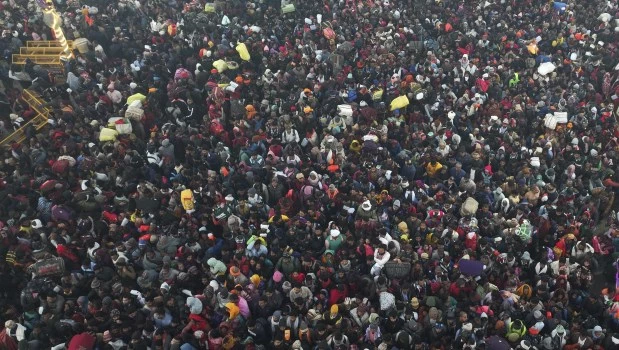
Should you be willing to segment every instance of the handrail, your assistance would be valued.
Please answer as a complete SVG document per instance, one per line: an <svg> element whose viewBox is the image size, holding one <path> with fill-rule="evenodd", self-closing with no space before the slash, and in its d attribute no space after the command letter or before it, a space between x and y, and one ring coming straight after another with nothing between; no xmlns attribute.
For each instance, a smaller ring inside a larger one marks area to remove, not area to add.
<svg viewBox="0 0 619 350"><path fill-rule="evenodd" d="M58 55L63 52L63 48L61 47L21 47L20 50L19 54L24 55L50 55L54 54Z"/></svg>
<svg viewBox="0 0 619 350"><path fill-rule="evenodd" d="M19 143L23 142L26 138L26 132L27 128L33 125L37 131L41 129L48 124L48 118L41 114L37 114L32 119L9 135L0 141L0 146L4 146L12 144L14 142Z"/></svg>
<svg viewBox="0 0 619 350"><path fill-rule="evenodd" d="M26 89L22 93L22 99L37 113L33 118L9 135L0 141L0 146L4 146L14 143L12 142L21 143L26 139L26 135L25 131L32 125L38 131L47 125L50 115L50 109L44 106L44 102L40 98L40 96L33 91Z"/></svg>
<svg viewBox="0 0 619 350"><path fill-rule="evenodd" d="M58 41L53 40L55 41L27 41L26 46L29 47L61 47L61 43ZM67 44L71 47L72 47L73 41L71 40L67 40Z"/></svg>
<svg viewBox="0 0 619 350"><path fill-rule="evenodd" d="M57 55L32 55L12 54L12 64L25 64L27 59L31 60L35 63L39 65L62 65L61 58L60 60L60 55L56 54Z"/></svg>

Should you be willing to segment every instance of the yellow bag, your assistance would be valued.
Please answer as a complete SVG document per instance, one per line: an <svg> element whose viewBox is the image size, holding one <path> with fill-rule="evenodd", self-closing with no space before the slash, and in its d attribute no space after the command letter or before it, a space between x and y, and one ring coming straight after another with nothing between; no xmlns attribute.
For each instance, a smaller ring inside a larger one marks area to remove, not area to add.
<svg viewBox="0 0 619 350"><path fill-rule="evenodd" d="M190 189L186 189L181 192L181 201L182 205L185 210L193 210L194 208L194 200L193 193Z"/></svg>
<svg viewBox="0 0 619 350"><path fill-rule="evenodd" d="M242 60L247 61L249 61L251 57L245 44L243 43L238 43L236 47L236 49L240 56Z"/></svg>
<svg viewBox="0 0 619 350"><path fill-rule="evenodd" d="M382 89L381 89L374 91L372 94L372 98L374 101L378 101L382 99L384 90Z"/></svg>
<svg viewBox="0 0 619 350"><path fill-rule="evenodd" d="M177 25L175 24L169 24L167 30L169 35L172 36L176 36L177 32Z"/></svg>
<svg viewBox="0 0 619 350"><path fill-rule="evenodd" d="M536 43L532 43L528 45L527 44L527 48L529 52L533 55L536 55L538 53L539 49Z"/></svg>
<svg viewBox="0 0 619 350"><path fill-rule="evenodd" d="M390 110L392 111L406 107L410 103L408 97L405 95L397 97L393 100L392 101L390 105Z"/></svg>
<svg viewBox="0 0 619 350"><path fill-rule="evenodd" d="M214 13L216 12L215 5L214 3L206 3L205 5L204 12L209 13Z"/></svg>
<svg viewBox="0 0 619 350"><path fill-rule="evenodd" d="M100 135L99 140L102 142L111 141L115 141L118 135L119 134L117 130L108 128L104 128L100 131Z"/></svg>
<svg viewBox="0 0 619 350"><path fill-rule="evenodd" d="M214 62L213 63L213 67L215 67L218 71L220 74L228 69L227 64L225 61L220 59Z"/></svg>

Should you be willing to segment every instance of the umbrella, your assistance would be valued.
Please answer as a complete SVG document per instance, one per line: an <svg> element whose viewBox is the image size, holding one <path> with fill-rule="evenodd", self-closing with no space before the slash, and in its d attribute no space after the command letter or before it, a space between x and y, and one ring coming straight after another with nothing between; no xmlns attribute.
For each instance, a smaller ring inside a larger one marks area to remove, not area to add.
<svg viewBox="0 0 619 350"><path fill-rule="evenodd" d="M137 93L127 98L127 104L131 105L130 104L135 101L140 101L142 102L146 100L146 96L140 93Z"/></svg>
<svg viewBox="0 0 619 350"><path fill-rule="evenodd" d="M96 339L91 335L87 333L81 333L72 337L70 341L68 346L68 350L93 350L95 342Z"/></svg>
<svg viewBox="0 0 619 350"><path fill-rule="evenodd" d="M492 336L485 340L487 350L510 350L512 349L507 340L501 337L497 336Z"/></svg>
<svg viewBox="0 0 619 350"><path fill-rule="evenodd" d="M459 269L462 274L470 276L477 276L481 275L482 271L483 271L484 265L482 262L475 260L468 260L464 259L459 261L458 266L459 264Z"/></svg>

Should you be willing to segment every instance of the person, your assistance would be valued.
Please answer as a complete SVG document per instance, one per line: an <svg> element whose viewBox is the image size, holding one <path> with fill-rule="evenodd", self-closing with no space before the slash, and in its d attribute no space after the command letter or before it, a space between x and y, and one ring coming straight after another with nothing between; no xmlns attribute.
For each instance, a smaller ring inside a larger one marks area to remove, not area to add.
<svg viewBox="0 0 619 350"><path fill-rule="evenodd" d="M64 35L76 47L58 69L23 54L57 36L24 0L2 3L0 47L0 144L0 276L1 343L8 348L58 349L80 344L85 348L173 349L332 348L481 348L498 339L519 350L617 346L619 327L616 254L619 248L618 100L617 4L601 0L557 2L407 1L232 1L196 2L124 1L113 4L57 3Z"/></svg>

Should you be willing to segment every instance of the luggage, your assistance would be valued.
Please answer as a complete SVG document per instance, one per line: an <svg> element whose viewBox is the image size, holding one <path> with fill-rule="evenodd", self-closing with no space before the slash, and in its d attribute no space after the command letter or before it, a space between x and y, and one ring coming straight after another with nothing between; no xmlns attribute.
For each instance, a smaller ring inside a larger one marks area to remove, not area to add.
<svg viewBox="0 0 619 350"><path fill-rule="evenodd" d="M118 135L119 134L117 130L108 128L103 128L100 132L99 140L102 142L113 141L111 142L115 141Z"/></svg>
<svg viewBox="0 0 619 350"><path fill-rule="evenodd" d="M353 115L353 111L351 105L345 104L341 104L343 105L338 105L337 108L338 115L347 117L351 117Z"/></svg>
<svg viewBox="0 0 619 350"><path fill-rule="evenodd" d="M52 166L52 171L57 174L65 174L68 170L70 166L70 162L68 160L62 159L61 160L57 160Z"/></svg>
<svg viewBox="0 0 619 350"><path fill-rule="evenodd" d="M193 210L194 208L194 200L193 193L190 189L186 189L181 192L181 202L185 210Z"/></svg>
<svg viewBox="0 0 619 350"><path fill-rule="evenodd" d="M215 4L213 3L206 3L204 8L204 12L209 13L215 13L216 11Z"/></svg>
<svg viewBox="0 0 619 350"><path fill-rule="evenodd" d="M408 97L404 95L396 98L391 102L390 109L392 111L406 107L410 103Z"/></svg>
<svg viewBox="0 0 619 350"><path fill-rule="evenodd" d="M132 125L130 121L125 119L120 119L115 122L115 127L119 134L131 134L132 132Z"/></svg>
<svg viewBox="0 0 619 350"><path fill-rule="evenodd" d="M242 60L247 61L249 61L251 57L245 44L244 43L240 43L236 45L236 50L239 54Z"/></svg>
<svg viewBox="0 0 619 350"><path fill-rule="evenodd" d="M474 198L470 197L468 197L463 204L460 211L462 216L466 216L473 215L477 212L479 204Z"/></svg>
<svg viewBox="0 0 619 350"><path fill-rule="evenodd" d="M391 261L389 261L384 266L383 270L389 279L400 279L406 277L410 273L411 269L411 264L407 262L403 262L399 263Z"/></svg>
<svg viewBox="0 0 619 350"><path fill-rule="evenodd" d="M52 219L55 221L70 221L72 217L72 215L71 211L67 208L61 205L56 205L52 207Z"/></svg>
<svg viewBox="0 0 619 350"><path fill-rule="evenodd" d="M60 276L64 274L65 268L64 260L59 257L55 257L49 259L41 260L32 265L28 267L29 272L33 273L35 277L39 277Z"/></svg>
<svg viewBox="0 0 619 350"><path fill-rule="evenodd" d="M20 298L21 305L24 307L29 305L34 307L38 301L39 294L53 290L56 284L51 280L47 278L34 278L27 284L25 288L21 291Z"/></svg>
<svg viewBox="0 0 619 350"><path fill-rule="evenodd" d="M214 62L213 63L213 67L217 69L220 74L228 69L227 64L225 61L220 59Z"/></svg>
<svg viewBox="0 0 619 350"><path fill-rule="evenodd" d="M323 27L323 34L326 39L329 40L335 39L336 35L329 22L324 22Z"/></svg>
<svg viewBox="0 0 619 350"><path fill-rule="evenodd" d="M283 14L291 13L296 11L295 5L293 4L287 4L281 8Z"/></svg>

